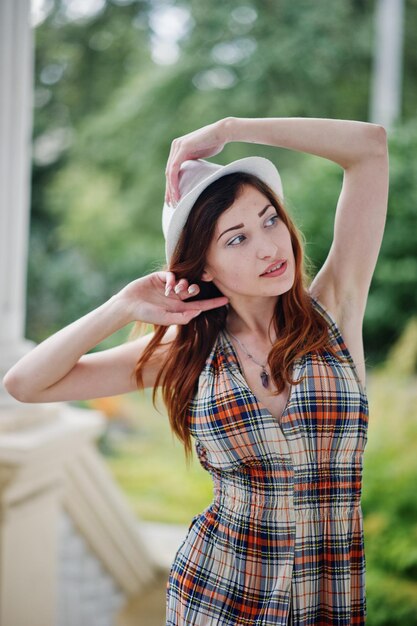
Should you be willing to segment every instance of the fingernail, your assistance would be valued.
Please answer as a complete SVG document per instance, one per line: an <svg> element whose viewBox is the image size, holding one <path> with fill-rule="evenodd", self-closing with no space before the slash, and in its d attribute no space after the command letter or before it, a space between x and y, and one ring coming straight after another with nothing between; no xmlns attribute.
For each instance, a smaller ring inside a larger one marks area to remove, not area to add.
<svg viewBox="0 0 417 626"><path fill-rule="evenodd" d="M165 290L165 296L169 296L169 294L170 294L172 290L172 286L170 285L168 285Z"/></svg>
<svg viewBox="0 0 417 626"><path fill-rule="evenodd" d="M188 291L189 293L193 293L197 292L198 288L196 287L198 286L192 285L188 287Z"/></svg>
<svg viewBox="0 0 417 626"><path fill-rule="evenodd" d="M184 289L184 285L182 284L177 284L174 289L175 293L177 293L177 294Z"/></svg>
<svg viewBox="0 0 417 626"><path fill-rule="evenodd" d="M195 313L193 313L192 317L198 316L198 315L202 313L202 310L200 310L196 311Z"/></svg>

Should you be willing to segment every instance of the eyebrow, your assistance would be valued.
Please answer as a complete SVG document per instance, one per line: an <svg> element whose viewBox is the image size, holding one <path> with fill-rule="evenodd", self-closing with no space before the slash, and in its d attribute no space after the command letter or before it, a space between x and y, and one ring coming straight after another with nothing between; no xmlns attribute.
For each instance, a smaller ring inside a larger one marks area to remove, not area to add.
<svg viewBox="0 0 417 626"><path fill-rule="evenodd" d="M235 226L229 228L222 233L221 233L217 239L217 241L226 233L230 231L239 229L244 227L244 223L242 223ZM260 216L261 218L269 207L273 207L273 205L269 203L258 213L259 218Z"/></svg>

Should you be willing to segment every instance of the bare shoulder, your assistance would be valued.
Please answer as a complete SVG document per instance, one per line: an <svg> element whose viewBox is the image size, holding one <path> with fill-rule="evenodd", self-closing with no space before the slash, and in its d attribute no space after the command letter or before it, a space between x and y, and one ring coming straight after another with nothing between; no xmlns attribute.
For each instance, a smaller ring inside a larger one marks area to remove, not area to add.
<svg viewBox="0 0 417 626"><path fill-rule="evenodd" d="M318 300L337 324L346 346L355 364L360 379L364 388L366 385L366 374L365 359L363 341L363 322L366 305L366 300L363 296L352 294L345 294L341 296L337 294L331 283L327 283L322 280L316 280L318 275L311 284L309 291L311 296Z"/></svg>

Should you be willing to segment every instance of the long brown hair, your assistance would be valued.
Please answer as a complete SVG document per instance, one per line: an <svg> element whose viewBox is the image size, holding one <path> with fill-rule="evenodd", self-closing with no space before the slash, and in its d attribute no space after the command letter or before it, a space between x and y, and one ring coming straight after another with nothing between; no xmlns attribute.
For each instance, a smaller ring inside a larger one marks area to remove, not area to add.
<svg viewBox="0 0 417 626"><path fill-rule="evenodd" d="M311 263L304 253L304 237L291 220L280 199L268 185L252 174L237 172L222 177L211 184L200 194L190 213L175 250L169 267L165 264L162 269L173 272L177 280L184 278L199 285L200 291L195 297L186 298L187 302L224 295L212 282L201 281L201 277L205 268L206 256L219 216L230 207L246 185L251 185L265 195L289 229L295 261L295 278L292 288L278 297L274 312L273 323L278 337L267 358L273 380L277 388L276 395L284 390L286 382L292 385L301 383L291 379L290 374L294 360L311 351L326 349L339 358L329 342L328 328L324 318L313 308L307 289L313 279L309 272ZM191 437L187 420L187 408L197 389L199 376L212 349L219 331L225 327L228 305L202 312L185 325L179 325L176 337L171 344L156 379L152 397L155 406L157 386L162 386L162 396L167 408L171 429L184 445L187 465L192 455ZM141 369L161 343L168 327L154 324L155 334L137 363L135 370L138 388L143 388ZM144 325L138 321L131 335Z"/></svg>

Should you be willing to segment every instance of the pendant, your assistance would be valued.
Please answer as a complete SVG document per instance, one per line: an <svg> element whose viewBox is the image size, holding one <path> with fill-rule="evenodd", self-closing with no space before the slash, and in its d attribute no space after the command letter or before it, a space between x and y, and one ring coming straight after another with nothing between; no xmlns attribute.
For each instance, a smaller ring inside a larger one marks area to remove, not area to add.
<svg viewBox="0 0 417 626"><path fill-rule="evenodd" d="M269 386L269 377L268 373L264 370L263 370L260 375L263 387L266 388L270 387Z"/></svg>

